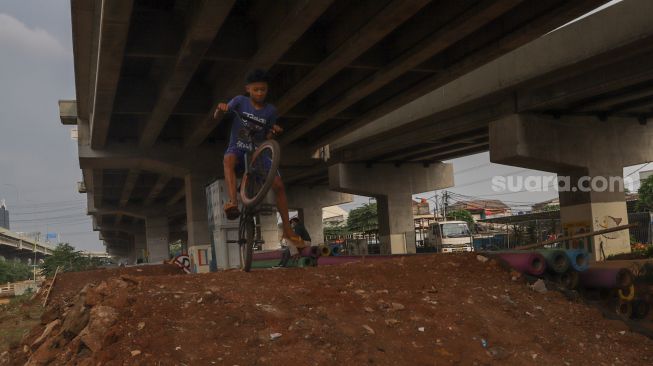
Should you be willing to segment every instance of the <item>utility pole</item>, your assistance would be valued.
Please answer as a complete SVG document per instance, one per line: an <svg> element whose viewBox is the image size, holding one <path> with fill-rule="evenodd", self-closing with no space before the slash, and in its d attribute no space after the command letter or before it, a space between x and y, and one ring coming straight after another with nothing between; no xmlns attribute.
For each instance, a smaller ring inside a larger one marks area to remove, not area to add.
<svg viewBox="0 0 653 366"><path fill-rule="evenodd" d="M434 199L435 204L434 211L434 222L438 222L437 213L439 212L438 201L438 196L436 193L435 197L435 201Z"/></svg>
<svg viewBox="0 0 653 366"><path fill-rule="evenodd" d="M445 190L443 194L443 208L444 210L443 217L446 221L447 214L448 202L449 197L448 196L448 192Z"/></svg>

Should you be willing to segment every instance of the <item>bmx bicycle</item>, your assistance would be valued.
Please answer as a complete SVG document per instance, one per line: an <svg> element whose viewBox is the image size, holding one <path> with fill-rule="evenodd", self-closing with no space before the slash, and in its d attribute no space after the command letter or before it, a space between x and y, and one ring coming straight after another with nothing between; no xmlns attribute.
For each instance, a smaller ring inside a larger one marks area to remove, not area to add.
<svg viewBox="0 0 653 366"><path fill-rule="evenodd" d="M244 160L244 170L239 187L240 201L239 237L238 241L241 263L241 269L246 272L250 271L252 262L253 250L255 246L259 246L263 244L261 237L261 222L260 215L276 213L276 209L270 204L263 202L268 194L275 178L278 174L278 170L281 158L281 150L277 141L269 139L254 148L252 152L246 152ZM245 125L250 123L261 127L265 129L267 126L237 111L231 110L227 113L233 113L234 117L240 119ZM251 130L249 136L251 141L255 140L254 135L260 131Z"/></svg>

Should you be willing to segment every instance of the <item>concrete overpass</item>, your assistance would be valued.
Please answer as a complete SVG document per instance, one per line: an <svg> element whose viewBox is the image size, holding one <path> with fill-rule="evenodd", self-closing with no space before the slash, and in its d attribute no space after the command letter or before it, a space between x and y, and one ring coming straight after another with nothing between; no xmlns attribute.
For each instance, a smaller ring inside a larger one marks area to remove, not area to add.
<svg viewBox="0 0 653 366"><path fill-rule="evenodd" d="M3 228L0 228L0 255L6 259L18 259L25 262L29 260L34 260L35 256L37 260L45 258L53 253L53 249L47 244L20 237L19 235Z"/></svg>
<svg viewBox="0 0 653 366"><path fill-rule="evenodd" d="M653 13L653 3L643 0L626 0L544 36L481 67L413 101L334 141L327 141L334 161L379 161L398 164L421 162L426 164L489 150L492 162L554 172L561 176L622 177L622 167L653 161L653 124L649 123L653 115L653 27L647 14ZM624 223L627 219L624 193L570 192L560 194L562 223L584 223L585 229L601 229L614 217ZM613 237L596 238L597 242L604 241L604 254L594 250L595 258L630 249L627 231Z"/></svg>
<svg viewBox="0 0 653 366"><path fill-rule="evenodd" d="M208 244L204 184L222 176L221 162L229 127L209 117L216 104L241 92L244 76L252 68L267 68L272 76L270 100L280 109L280 122L288 132L281 139L284 149L282 168L293 206L303 211L308 228L320 232L321 222L317 208L347 200L347 196L330 194L328 188L378 197L383 247L414 249L414 241L405 235L412 232L410 194L453 185L452 166L438 162L452 155L423 159L403 159L400 168L394 169L396 161L386 157L395 148L415 148L418 141L404 140L364 158L346 153L372 136L363 136L341 146L334 144L332 161L313 159L317 150L364 126L376 126L380 117L461 77L607 2L603 0L489 1L369 0L365 1L325 0L277 2L263 1L121 1L103 2L72 0L72 18L77 100L60 102L61 122L79 126L79 157L89 209L110 253L134 258L145 248L152 259L160 260L168 255L163 243L179 238L189 245ZM474 135L441 142L453 147L455 141L471 142L476 148L458 150L461 155L476 152L488 134L478 127ZM362 168L372 180L360 182L355 177ZM331 152L323 149L316 154L327 158ZM329 164L333 173L331 183L326 176ZM429 139L450 139L430 134Z"/></svg>

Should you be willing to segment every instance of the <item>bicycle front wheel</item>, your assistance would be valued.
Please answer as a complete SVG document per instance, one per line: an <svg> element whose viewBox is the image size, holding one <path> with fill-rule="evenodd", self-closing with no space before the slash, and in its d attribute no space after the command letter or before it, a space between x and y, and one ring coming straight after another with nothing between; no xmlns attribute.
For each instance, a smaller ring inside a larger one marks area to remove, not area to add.
<svg viewBox="0 0 653 366"><path fill-rule="evenodd" d="M244 205L251 208L257 205L263 201L272 185L274 180L277 175L281 157L279 144L274 140L267 140L256 149L253 154L246 173L244 175L241 182L241 198Z"/></svg>

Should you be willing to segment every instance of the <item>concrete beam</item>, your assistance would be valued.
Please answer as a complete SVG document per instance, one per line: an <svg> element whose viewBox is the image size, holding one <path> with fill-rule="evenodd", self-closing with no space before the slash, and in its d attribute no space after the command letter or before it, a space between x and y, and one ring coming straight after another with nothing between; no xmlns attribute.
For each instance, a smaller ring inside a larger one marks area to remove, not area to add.
<svg viewBox="0 0 653 366"><path fill-rule="evenodd" d="M92 184L92 188L93 200L96 207L102 206L103 194L103 169L94 169L92 175L93 182Z"/></svg>
<svg viewBox="0 0 653 366"><path fill-rule="evenodd" d="M59 114L62 125L77 125L77 101L73 100L59 100L58 105L59 103Z"/></svg>
<svg viewBox="0 0 653 366"><path fill-rule="evenodd" d="M185 146L199 146L221 121L213 120L213 112L219 103L241 91L243 87L243 81L250 70L258 68L268 69L274 65L284 54L305 32L331 4L334 0L294 1L285 14L264 17L267 21L258 31L259 46L254 56L246 63L242 64L231 78L223 78L224 82L215 85L213 92L215 102L206 117L189 127L185 142Z"/></svg>
<svg viewBox="0 0 653 366"><path fill-rule="evenodd" d="M153 203L163 190L170 181L172 177L165 175L159 175L159 176L154 186L146 198L144 202L144 206L149 206Z"/></svg>
<svg viewBox="0 0 653 366"><path fill-rule="evenodd" d="M289 111L297 104L347 65L353 61L399 26L409 19L430 2L430 0L393 0L358 31L350 36L348 40L335 50L311 72L279 99L276 105L281 115Z"/></svg>
<svg viewBox="0 0 653 366"><path fill-rule="evenodd" d="M334 102L330 103L316 112L309 119L290 131L282 137L282 142L289 143L300 137L369 95L373 93L412 69L417 67L448 47L474 32L491 21L497 18L519 4L521 0L498 1L486 0L474 5L440 29L421 41L399 57L337 98Z"/></svg>
<svg viewBox="0 0 653 366"><path fill-rule="evenodd" d="M601 166L622 167L653 161L653 124L641 124L634 118L609 117L603 122L594 117L565 117L558 119L546 116L527 114L515 114L490 123L490 156L491 162L554 172L558 172L562 169L572 170L589 168L599 170Z"/></svg>
<svg viewBox="0 0 653 366"><path fill-rule="evenodd" d="M464 134L473 137L470 131L476 131L486 128L489 121L496 119L508 114L514 113L515 104L507 95L501 94L489 97L481 103L475 102L472 107L466 103L432 115L428 115L414 122L411 127L400 130L389 130L384 133L363 140L356 144L340 150L332 151L332 159L339 162L366 161L374 160L379 156L386 160L392 160L393 153L406 151L406 150L435 140L444 142L440 146L445 145L450 138L457 138ZM420 112L423 106L415 106L415 109L406 110L409 116Z"/></svg>
<svg viewBox="0 0 653 366"><path fill-rule="evenodd" d="M89 119L91 107L90 104L91 96L90 85L96 81L91 76L92 69L94 74L95 64L91 61L94 47L94 43L97 48L97 40L94 33L94 24L99 23L99 18L95 15L100 11L95 7L100 3L97 1L75 0L71 0L71 15L73 47L76 97L79 104L78 109L79 116L85 120Z"/></svg>
<svg viewBox="0 0 653 366"><path fill-rule="evenodd" d="M192 18L178 54L176 62L167 79L163 84L149 118L145 124L140 139L139 146L144 149L153 146L164 127L169 117L185 90L206 52L209 48L236 0L216 1L205 0L194 4Z"/></svg>
<svg viewBox="0 0 653 366"><path fill-rule="evenodd" d="M113 232L117 232L131 234L139 233L144 232L144 228L142 225L126 224L103 224L94 226L94 231Z"/></svg>
<svg viewBox="0 0 653 366"><path fill-rule="evenodd" d="M133 190L140 174L140 171L135 169L130 169L124 185L119 204L122 207L126 206L131 196Z"/></svg>
<svg viewBox="0 0 653 366"><path fill-rule="evenodd" d="M183 204L176 204L172 206L165 205L144 207L145 206L132 206L128 205L124 207L105 205L101 207L93 207L88 210L89 214L105 215L110 214L120 214L140 218L145 218L149 216L161 216L159 215L173 216L183 214L185 208Z"/></svg>
<svg viewBox="0 0 653 366"><path fill-rule="evenodd" d="M102 1L99 36L99 49L98 53L92 113L90 117L91 125L91 145L95 148L101 148L105 146L108 134L113 106L123 60L124 51L128 33L133 4L133 0L117 0L115 1Z"/></svg>
<svg viewBox="0 0 653 366"><path fill-rule="evenodd" d="M184 198L186 194L186 190L185 186L184 186L166 202L166 205L169 206L176 204L178 202L183 198Z"/></svg>
<svg viewBox="0 0 653 366"><path fill-rule="evenodd" d="M447 110L476 99L481 99L498 92L508 91L521 83L545 73L579 61L639 38L643 31L648 33L652 26L644 15L651 4L639 0L622 2L551 33L542 35L606 2L601 0L568 1L553 10L515 30L499 40L488 44L446 70L427 79L401 94L390 99L346 126L327 135L315 142L316 146L329 144L333 151L386 132L407 130L409 125L418 120ZM612 19L628 19L628 25L616 24Z"/></svg>
<svg viewBox="0 0 653 366"><path fill-rule="evenodd" d="M143 150L134 144L116 144L100 150L84 145L79 145L79 152L80 168L85 169L122 169L145 170L180 178L184 177L190 170L220 172L221 175L222 165L219 160L224 150L220 147L200 147L193 149L185 149L179 146L160 144L153 149Z"/></svg>

